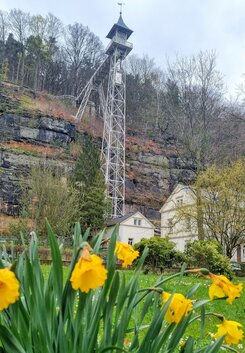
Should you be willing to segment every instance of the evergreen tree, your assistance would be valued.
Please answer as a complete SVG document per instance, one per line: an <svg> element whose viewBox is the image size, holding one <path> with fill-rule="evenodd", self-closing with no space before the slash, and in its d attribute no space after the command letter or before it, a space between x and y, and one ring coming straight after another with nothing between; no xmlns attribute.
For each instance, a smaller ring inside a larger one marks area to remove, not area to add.
<svg viewBox="0 0 245 353"><path fill-rule="evenodd" d="M9 78L13 81L15 81L18 64L18 60L17 59L21 54L22 50L22 46L21 43L20 43L14 39L14 37L12 33L10 33L7 39L5 46L5 51L6 59L8 63L8 67L9 71L8 70Z"/></svg>
<svg viewBox="0 0 245 353"><path fill-rule="evenodd" d="M80 221L83 229L90 227L93 232L103 227L105 223L105 215L108 205L105 195L105 183L103 174L101 170L100 155L99 150L91 138L88 138L85 143L80 155L77 161L74 174L75 184L79 191L80 198Z"/></svg>

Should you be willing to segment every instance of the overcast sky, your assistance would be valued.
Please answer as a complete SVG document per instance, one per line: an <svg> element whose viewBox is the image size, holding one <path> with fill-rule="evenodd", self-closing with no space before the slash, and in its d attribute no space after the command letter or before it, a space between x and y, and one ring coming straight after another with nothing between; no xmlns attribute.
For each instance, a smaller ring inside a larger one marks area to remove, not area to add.
<svg viewBox="0 0 245 353"><path fill-rule="evenodd" d="M125 4L123 11L123 17L125 22L134 32L130 39L134 45L134 53L141 55L146 54L154 58L157 65L163 67L167 57L171 60L177 54L191 55L201 50L211 49L216 51L218 68L223 74L230 93L235 94L237 86L240 82L245 81L245 0L122 0ZM0 9L5 10L16 8L35 14L39 13L45 16L49 11L61 19L65 24L79 22L87 26L100 37L104 44L108 44L105 37L113 23L117 21L119 13L118 0L0 0Z"/></svg>

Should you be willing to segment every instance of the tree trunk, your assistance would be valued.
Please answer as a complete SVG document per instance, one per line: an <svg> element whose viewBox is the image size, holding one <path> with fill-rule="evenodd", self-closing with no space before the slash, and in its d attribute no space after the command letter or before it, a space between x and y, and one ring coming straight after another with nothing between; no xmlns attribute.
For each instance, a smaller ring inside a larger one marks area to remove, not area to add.
<svg viewBox="0 0 245 353"><path fill-rule="evenodd" d="M20 70L21 60L22 54L19 54L19 56L17 68L16 79L16 83L20 82L19 81L19 76Z"/></svg>
<svg viewBox="0 0 245 353"><path fill-rule="evenodd" d="M21 82L20 84L22 88L24 84L25 68L25 49L23 49L22 56L22 61L21 76Z"/></svg>
<svg viewBox="0 0 245 353"><path fill-rule="evenodd" d="M198 236L198 240L204 240L205 236L204 235L204 228L203 209L202 205L201 190L198 188L196 192L197 210L197 226Z"/></svg>
<svg viewBox="0 0 245 353"><path fill-rule="evenodd" d="M34 91L37 91L38 89L38 82L39 66L39 61L38 59L37 64L35 69L34 80Z"/></svg>
<svg viewBox="0 0 245 353"><path fill-rule="evenodd" d="M226 256L231 259L233 255L232 251L233 250L228 247L226 247Z"/></svg>

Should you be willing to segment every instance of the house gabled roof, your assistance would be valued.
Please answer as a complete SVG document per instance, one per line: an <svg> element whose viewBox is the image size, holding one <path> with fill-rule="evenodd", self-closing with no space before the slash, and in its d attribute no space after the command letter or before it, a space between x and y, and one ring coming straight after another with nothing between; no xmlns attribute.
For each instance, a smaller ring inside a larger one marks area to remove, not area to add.
<svg viewBox="0 0 245 353"><path fill-rule="evenodd" d="M137 211L133 212L131 212L124 215L124 216L108 220L107 222L107 226L112 226L117 224L121 224L128 219L132 217L137 215L138 214L146 220L152 228L156 228L155 227L141 212Z"/></svg>
<svg viewBox="0 0 245 353"><path fill-rule="evenodd" d="M114 225L119 224L126 220L135 214L137 212L132 212L128 213L121 217L109 219L107 222L107 225L110 226Z"/></svg>
<svg viewBox="0 0 245 353"><path fill-rule="evenodd" d="M175 187L174 189L170 195L167 199L162 207L159 212L162 213L164 212L170 201L172 201L173 196L176 195L183 190L185 190L191 192L192 192L192 188L187 185L180 183L178 183Z"/></svg>

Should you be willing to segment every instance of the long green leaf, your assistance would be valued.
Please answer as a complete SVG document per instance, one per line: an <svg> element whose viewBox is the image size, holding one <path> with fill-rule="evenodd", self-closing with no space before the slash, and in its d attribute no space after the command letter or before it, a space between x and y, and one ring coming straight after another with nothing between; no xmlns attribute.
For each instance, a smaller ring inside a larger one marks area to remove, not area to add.
<svg viewBox="0 0 245 353"><path fill-rule="evenodd" d="M6 349L6 352L21 353L26 353L25 351L18 340L17 339L8 328L3 326L4 325L0 325L0 339L3 345Z"/></svg>
<svg viewBox="0 0 245 353"><path fill-rule="evenodd" d="M48 237L51 250L52 261L52 265L54 273L55 273L54 280L54 289L59 300L61 302L63 287L63 267L61 255L59 247L57 241L50 225L47 220L46 222L48 231Z"/></svg>

